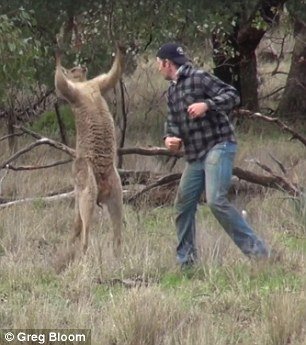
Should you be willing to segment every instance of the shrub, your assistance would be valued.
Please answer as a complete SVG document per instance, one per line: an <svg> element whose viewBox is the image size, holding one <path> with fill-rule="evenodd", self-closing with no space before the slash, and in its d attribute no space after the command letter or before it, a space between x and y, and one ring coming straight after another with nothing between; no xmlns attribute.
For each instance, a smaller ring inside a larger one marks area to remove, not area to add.
<svg viewBox="0 0 306 345"><path fill-rule="evenodd" d="M58 136L60 132L58 123L55 111L47 111L42 114L40 118L32 124L31 128L35 131L41 133L45 135L54 135ZM64 124L66 132L69 136L75 134L75 126L74 117L72 112L69 106L64 105L59 108L61 118Z"/></svg>

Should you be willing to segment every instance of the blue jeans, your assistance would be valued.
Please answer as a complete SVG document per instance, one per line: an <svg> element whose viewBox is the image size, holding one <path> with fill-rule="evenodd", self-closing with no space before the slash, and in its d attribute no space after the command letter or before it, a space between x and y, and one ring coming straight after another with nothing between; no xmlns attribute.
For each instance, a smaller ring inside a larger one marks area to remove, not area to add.
<svg viewBox="0 0 306 345"><path fill-rule="evenodd" d="M195 216L198 202L202 193L205 191L206 195L207 204L218 221L227 233L244 254L250 257L256 257L260 258L267 257L269 253L267 248L263 241L259 238L241 215L228 200L227 196L231 181L234 157L235 157L237 145L231 142L223 142L214 146L203 159L191 163L187 163L181 178L175 202L176 216L176 226L178 239L177 258L180 264L191 263L195 261L197 257L195 238L196 233Z"/></svg>

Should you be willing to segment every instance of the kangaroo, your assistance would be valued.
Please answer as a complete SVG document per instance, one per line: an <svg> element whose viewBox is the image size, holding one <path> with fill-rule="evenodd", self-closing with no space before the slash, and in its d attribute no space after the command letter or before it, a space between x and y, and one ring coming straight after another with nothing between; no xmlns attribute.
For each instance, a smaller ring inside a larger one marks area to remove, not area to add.
<svg viewBox="0 0 306 345"><path fill-rule="evenodd" d="M121 180L115 166L116 150L115 128L113 119L103 95L110 89L114 87L122 75L124 66L124 49L118 45L116 55L112 66L108 73L102 74L87 81L87 68L80 66L67 70L61 66L61 53L57 50L56 57L55 86L58 96L69 102L75 118L76 130L76 157L73 163L72 173L74 181L75 199L75 210L74 233L70 242L74 243L76 239L80 239L83 253L87 252L89 231L94 211L95 205L106 205L113 225L113 246L115 257L120 255L121 247L123 220L123 201Z"/></svg>

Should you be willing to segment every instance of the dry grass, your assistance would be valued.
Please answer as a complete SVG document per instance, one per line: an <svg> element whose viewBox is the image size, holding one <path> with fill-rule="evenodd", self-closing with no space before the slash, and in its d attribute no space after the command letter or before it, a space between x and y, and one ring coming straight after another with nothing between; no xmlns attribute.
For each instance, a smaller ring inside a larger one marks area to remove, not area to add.
<svg viewBox="0 0 306 345"><path fill-rule="evenodd" d="M198 214L198 241L200 253L200 262L196 269L186 274L181 273L175 262L175 250L176 240L172 208L145 208L137 211L125 205L126 223L122 260L116 261L112 254L109 220L104 212L97 210L90 239L89 251L86 256L72 263L58 275L52 266L60 248L65 247L73 219L73 206L70 200L47 204L41 201L1 210L0 239L0 323L3 328L92 328L92 344L119 345L183 344L188 345L252 345L256 344L275 345L290 344L301 345L306 343L305 326L305 268L304 257L306 250L305 221L296 214L290 200L279 192L268 191L260 195L250 198L241 205L248 211L248 218L259 234L281 254L277 262L259 264L251 263L244 257L223 232L205 205L200 206ZM3 195L15 197L44 194L70 185L70 166L63 166L40 172L10 172L2 182ZM268 151L287 163L295 157L301 160L292 173L300 183L305 183L305 177L299 171L305 164L303 149L294 143L284 143L283 138L247 135L242 135L237 164L254 169L247 159L253 157L269 162ZM22 158L23 162L29 161L41 164L48 161L63 158L61 154L49 148L42 148ZM7 156L8 152L2 152L1 161Z"/></svg>
<svg viewBox="0 0 306 345"><path fill-rule="evenodd" d="M197 217L200 261L194 270L182 274L175 261L176 237L174 227L174 215L171 207L134 209L125 204L126 221L122 259L115 260L112 253L109 219L103 210L97 208L91 233L88 255L71 263L62 273L56 273L54 266L61 249L66 247L73 220L73 204L71 200L49 203L40 201L0 210L0 328L90 328L92 332L92 344L117 345L306 345L305 320L305 288L306 218L294 209L292 201L280 192L265 190L261 194L235 198L233 202L241 209L247 209L249 222L279 255L277 260L263 263L249 262L239 251L221 229L205 204L200 206ZM248 133L238 130L240 145L236 165L262 173L252 162L253 157L269 165L279 172L269 153L288 166L288 176L302 185L306 186L306 170L305 149L271 127L250 122ZM152 103L149 94L158 99L166 85L153 77L153 64L148 71L141 64L134 78L127 86L129 91L128 145L160 145L165 102ZM70 165L35 172L9 172L1 182L2 197L40 196L72 185L71 180ZM41 164L62 159L64 155L51 148L41 147L20 159L16 164ZM168 170L160 158L124 157L124 168L131 169ZM0 162L9 156L2 141ZM29 139L20 139L19 147L27 143ZM181 161L175 169L181 170ZM150 104L154 107L148 112ZM144 78L147 86L143 87Z"/></svg>

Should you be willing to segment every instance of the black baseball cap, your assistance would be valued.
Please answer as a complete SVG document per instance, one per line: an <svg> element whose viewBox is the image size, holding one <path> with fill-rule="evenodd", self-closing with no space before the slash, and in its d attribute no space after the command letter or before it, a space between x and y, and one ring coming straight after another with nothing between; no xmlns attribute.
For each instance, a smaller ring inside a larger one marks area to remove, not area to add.
<svg viewBox="0 0 306 345"><path fill-rule="evenodd" d="M184 51L180 44L174 43L166 43L160 47L156 55L158 58L163 59L167 59L175 63L175 64L182 65L186 63L188 61L190 61L186 56Z"/></svg>

